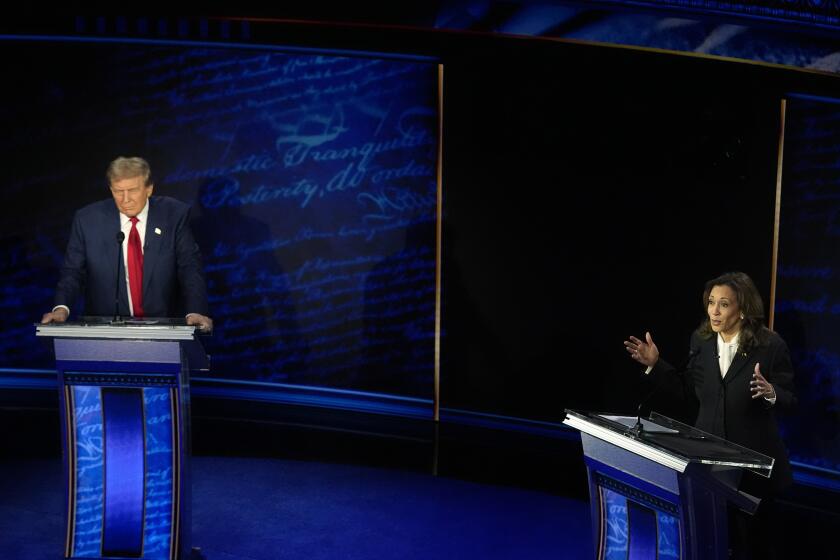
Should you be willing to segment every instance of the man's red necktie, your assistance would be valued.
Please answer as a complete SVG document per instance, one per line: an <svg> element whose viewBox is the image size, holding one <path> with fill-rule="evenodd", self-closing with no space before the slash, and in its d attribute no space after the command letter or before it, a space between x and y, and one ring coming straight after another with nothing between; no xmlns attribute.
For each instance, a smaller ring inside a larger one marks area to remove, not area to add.
<svg viewBox="0 0 840 560"><path fill-rule="evenodd" d="M143 261L143 256L140 238L136 225L139 220L137 217L131 217L132 226L129 234L128 243L128 251L127 255L130 295L133 308L133 316L138 317L143 317L144 313L142 305Z"/></svg>

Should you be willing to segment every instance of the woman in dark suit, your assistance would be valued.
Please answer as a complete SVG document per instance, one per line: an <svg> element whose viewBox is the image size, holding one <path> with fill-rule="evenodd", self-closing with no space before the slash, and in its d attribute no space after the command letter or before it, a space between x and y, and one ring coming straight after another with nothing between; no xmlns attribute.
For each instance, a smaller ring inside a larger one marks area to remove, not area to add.
<svg viewBox="0 0 840 560"><path fill-rule="evenodd" d="M623 344L633 359L647 367L646 373L666 381L674 380L681 384L684 394L699 410L695 424L698 428L774 458L773 474L768 482L747 472L740 489L763 498L762 514L772 508L772 499L792 484L791 468L777 424L776 412L793 408L797 402L793 382L794 374L787 345L778 335L764 326L764 312L761 297L751 279L744 273L732 272L707 281L703 295L707 316L692 336L689 364L684 371L679 371L659 357L659 351L648 332L643 340L632 336ZM756 536L760 538L767 528L764 523ZM756 533L756 527L749 527L749 532ZM764 516L759 514L749 525Z"/></svg>

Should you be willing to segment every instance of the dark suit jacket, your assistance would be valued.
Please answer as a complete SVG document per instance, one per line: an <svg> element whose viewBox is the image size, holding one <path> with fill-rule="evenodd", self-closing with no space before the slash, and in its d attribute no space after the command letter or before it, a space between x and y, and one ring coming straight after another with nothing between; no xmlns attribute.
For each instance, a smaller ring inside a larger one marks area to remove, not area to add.
<svg viewBox="0 0 840 560"><path fill-rule="evenodd" d="M144 242L143 285L143 307L147 317L181 316L194 312L208 315L207 293L200 252L188 225L189 207L173 198L153 196L149 200L149 209ZM113 199L108 199L88 205L76 212L55 296L55 305L65 305L74 310L82 293L85 299L85 315L114 315L115 291L119 285L120 315L129 316L124 261L120 260L120 272L117 278L117 262L122 249L116 237L120 229L119 213Z"/></svg>
<svg viewBox="0 0 840 560"><path fill-rule="evenodd" d="M776 419L776 412L794 407L797 401L794 391L793 379L794 373L787 345L777 334L767 331L768 341L745 354L739 350L725 377L721 378L718 359L717 336L704 340L695 332L691 344L692 352L697 352L679 378L687 398L696 399L700 409L694 425L698 428L774 458L775 462L771 484L774 491L780 491L792 483L792 475L787 453L780 435ZM760 364L761 373L774 387L777 397L776 403L772 405L763 398L752 399L750 384L756 363ZM660 359L652 371L657 377L674 373L674 367Z"/></svg>

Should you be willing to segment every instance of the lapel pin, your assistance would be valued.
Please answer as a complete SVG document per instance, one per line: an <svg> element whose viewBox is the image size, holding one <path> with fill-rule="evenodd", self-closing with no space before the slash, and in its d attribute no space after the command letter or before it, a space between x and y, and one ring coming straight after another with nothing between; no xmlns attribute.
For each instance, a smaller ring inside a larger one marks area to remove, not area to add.
<svg viewBox="0 0 840 560"><path fill-rule="evenodd" d="M161 229L159 228L155 228L155 230L154 230L157 235L161 235L162 233Z"/></svg>

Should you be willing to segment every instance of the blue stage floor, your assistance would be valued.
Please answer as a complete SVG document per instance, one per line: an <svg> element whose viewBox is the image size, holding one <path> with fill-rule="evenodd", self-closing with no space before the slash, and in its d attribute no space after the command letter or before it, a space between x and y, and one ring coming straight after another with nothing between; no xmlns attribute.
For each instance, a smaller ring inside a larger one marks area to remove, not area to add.
<svg viewBox="0 0 840 560"><path fill-rule="evenodd" d="M588 503L536 491L479 483L393 469L277 459L198 457L193 459L193 544L200 547L208 560L434 559L525 559L592 558ZM62 557L62 483L59 459L32 460L0 463L0 559L55 560Z"/></svg>

